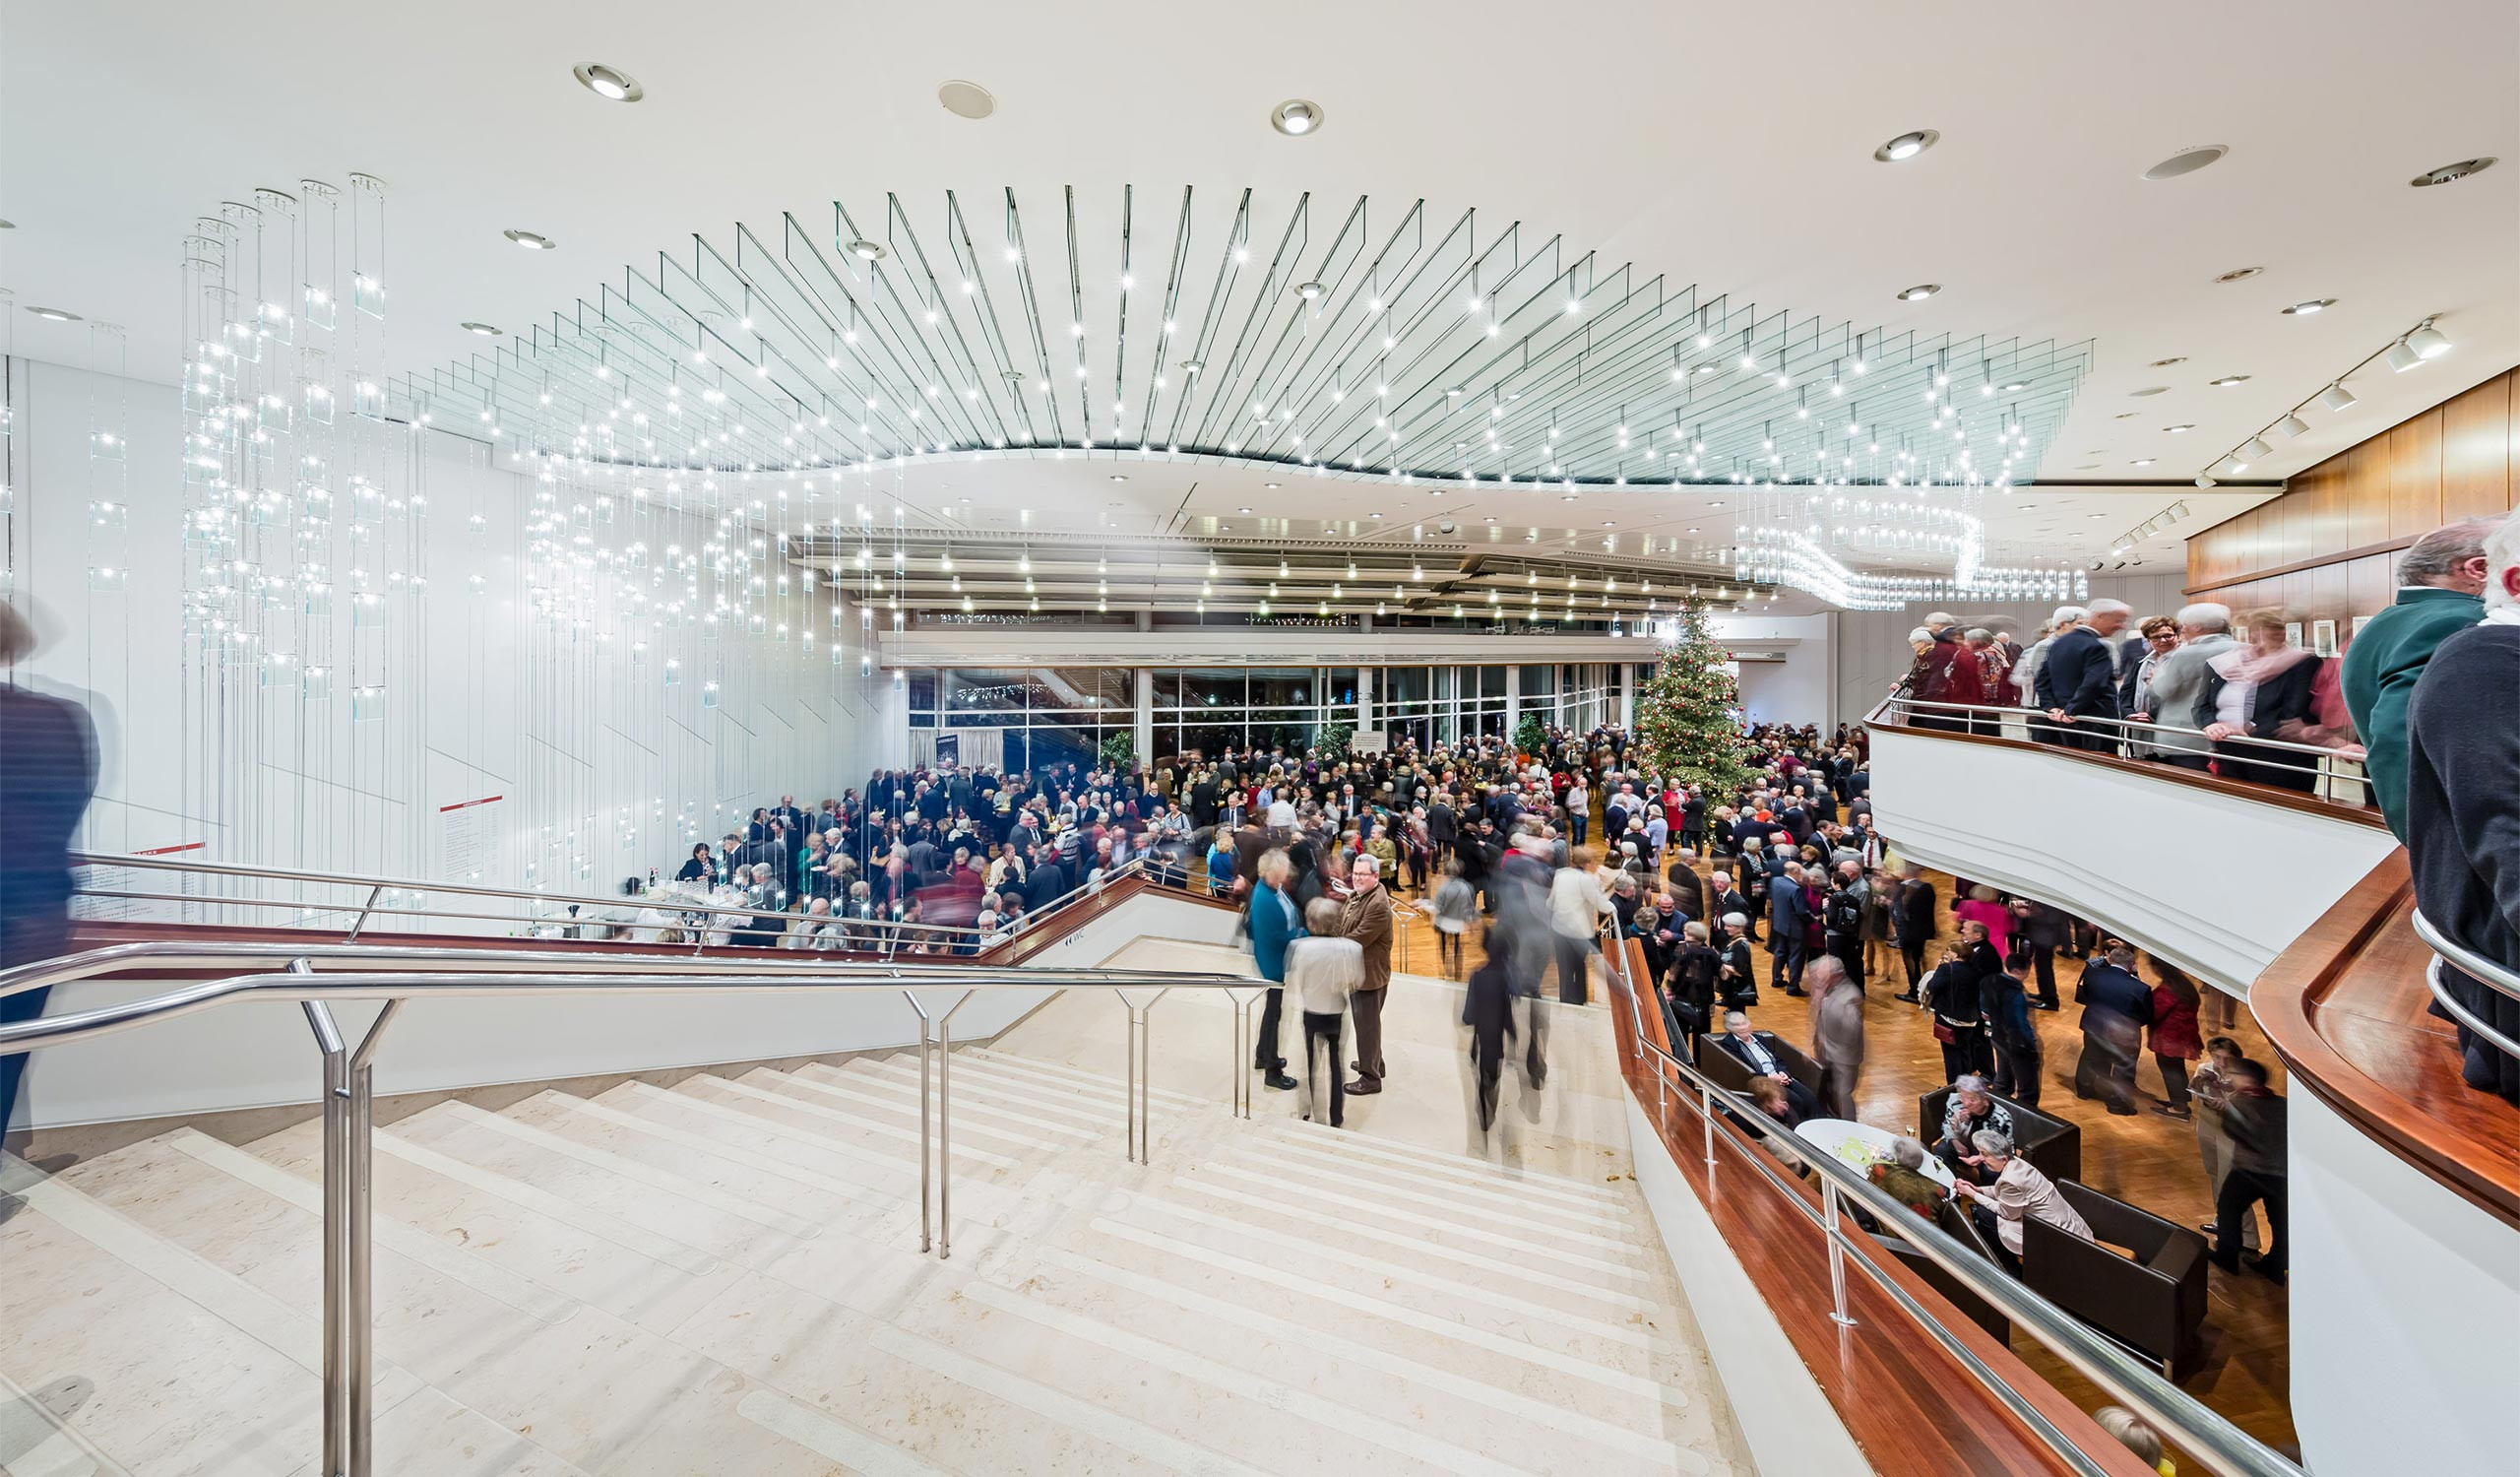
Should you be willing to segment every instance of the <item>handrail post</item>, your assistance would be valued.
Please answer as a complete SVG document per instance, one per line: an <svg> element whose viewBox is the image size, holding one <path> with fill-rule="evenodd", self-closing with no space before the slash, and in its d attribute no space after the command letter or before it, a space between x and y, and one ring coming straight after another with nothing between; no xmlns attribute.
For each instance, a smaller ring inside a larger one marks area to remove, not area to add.
<svg viewBox="0 0 2520 1477"><path fill-rule="evenodd" d="M953 1258L953 1015L971 1001L972 991L963 991L937 1019L937 1261Z"/></svg>
<svg viewBox="0 0 2520 1477"><path fill-rule="evenodd" d="M322 1104L323 1209L322 1429L324 1477L348 1477L350 1443L346 1324L350 1313L348 1233L349 1229L350 1055L326 1002L305 999L302 1009L324 1058ZM310 963L301 957L287 966L290 974L312 974Z"/></svg>
<svg viewBox="0 0 2520 1477"><path fill-rule="evenodd" d="M931 1099L930 1054L932 1042L929 1013L913 990L906 989L901 993L916 1013L919 1023L918 1049L920 1083L920 1180L921 1252L933 1251L932 1198L930 1160L933 1151L930 1121Z"/></svg>
<svg viewBox="0 0 2520 1477"><path fill-rule="evenodd" d="M1840 1224L1840 1194L1836 1185L1825 1180L1821 1188L1825 1214L1824 1235L1827 1241L1832 1293L1832 1321L1843 1327L1856 1327L1857 1321L1848 1312L1844 1242Z"/></svg>
<svg viewBox="0 0 2520 1477"><path fill-rule="evenodd" d="M371 1477L372 1459L374 1363L372 1276L372 1164L374 1058L381 1039L406 1002L401 998L388 999L348 1060L346 1229L346 1276L347 1308L346 1316L349 1477Z"/></svg>
<svg viewBox="0 0 2520 1477"><path fill-rule="evenodd" d="M1704 1157L1706 1166L1711 1176L1716 1167L1714 1111L1711 1092L1705 1083L1700 1083L1700 1108L1704 1137Z"/></svg>

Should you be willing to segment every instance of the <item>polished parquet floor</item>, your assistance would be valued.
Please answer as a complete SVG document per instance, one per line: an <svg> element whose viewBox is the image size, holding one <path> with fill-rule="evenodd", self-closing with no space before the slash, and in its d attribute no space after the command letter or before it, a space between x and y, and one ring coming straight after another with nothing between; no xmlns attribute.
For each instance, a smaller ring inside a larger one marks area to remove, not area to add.
<svg viewBox="0 0 2520 1477"><path fill-rule="evenodd" d="M2076 1100L2072 1078L2081 1044L2073 994L2081 963L2061 956L2057 962L2058 1012L2034 1012L2043 1046L2043 1110L2077 1122L2082 1130L2084 1179L2092 1188L2187 1226L2209 1221L2214 1213L2193 1125L2151 1111L2168 1099L2155 1062L2148 1055L2138 1070L2139 1112L2133 1117L2110 1117L2100 1102ZM2289 1318L2287 1290L2246 1271L2235 1277L2213 1269L2202 1353L2181 1381L2181 1387L2252 1435L2288 1452L2298 1448L2289 1403ZM1857 1092L1861 1121L1902 1133L1918 1128L1919 1099L1943 1084L1941 1057L1926 1013L1891 998L1906 985L1896 949L1884 943L1869 974L1866 997L1866 1064ZM1394 964L1405 973L1439 974L1436 932L1423 910L1404 905ZM2243 1005L2234 1002L2228 1022L2206 1017L2203 1035L2231 1035L2251 1058L2267 1064L2278 1092L2287 1091L2281 1062ZM1806 1047L1811 1039L1807 1002L1762 989L1762 1003L1750 1012L1758 1026ZM2014 1349L2035 1370L2088 1409L2107 1403L2106 1397L2038 1344L2017 1335ZM1956 891L1951 876L1929 871L1944 923L1926 956L1929 966L1957 936L1948 909ZM1465 942L1466 968L1484 962L1474 931ZM1401 887L1395 893L1406 904L1424 896L1419 889ZM1761 971L1768 967L1763 943L1754 952Z"/></svg>

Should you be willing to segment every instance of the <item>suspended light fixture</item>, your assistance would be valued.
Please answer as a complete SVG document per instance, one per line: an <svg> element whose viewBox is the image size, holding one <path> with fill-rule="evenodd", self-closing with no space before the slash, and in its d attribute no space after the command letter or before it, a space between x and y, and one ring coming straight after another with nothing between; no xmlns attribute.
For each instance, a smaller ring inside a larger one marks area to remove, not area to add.
<svg viewBox="0 0 2520 1477"><path fill-rule="evenodd" d="M2329 384L2319 397L2320 404L2332 412L2343 412L2358 403L2358 398L2340 382Z"/></svg>
<svg viewBox="0 0 2520 1477"><path fill-rule="evenodd" d="M2454 345L2428 321L2409 335L2405 343L2421 359L2429 360L2448 353Z"/></svg>

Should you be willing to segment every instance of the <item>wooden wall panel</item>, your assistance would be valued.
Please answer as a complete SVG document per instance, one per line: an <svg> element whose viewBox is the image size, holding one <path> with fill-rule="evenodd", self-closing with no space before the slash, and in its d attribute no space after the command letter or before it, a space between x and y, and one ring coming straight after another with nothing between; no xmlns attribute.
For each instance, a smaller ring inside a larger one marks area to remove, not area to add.
<svg viewBox="0 0 2520 1477"><path fill-rule="evenodd" d="M2354 614L2372 614L2392 603L2395 597L2395 554L2380 554L2355 559L2348 566L2348 607Z"/></svg>
<svg viewBox="0 0 2520 1477"><path fill-rule="evenodd" d="M2343 455L2345 461L2344 480L2349 523L2347 547L2359 547L2385 541L2389 537L2389 436L2385 433L2358 444Z"/></svg>
<svg viewBox="0 0 2520 1477"><path fill-rule="evenodd" d="M2394 427L2389 436L2390 490L2388 538L2411 540L2441 524L2442 433L2444 411L2438 407Z"/></svg>
<svg viewBox="0 0 2520 1477"><path fill-rule="evenodd" d="M2444 408L2441 471L2440 511L2444 523L2465 517L2497 514L2511 508L2511 397L2514 375L2506 373L2450 401Z"/></svg>

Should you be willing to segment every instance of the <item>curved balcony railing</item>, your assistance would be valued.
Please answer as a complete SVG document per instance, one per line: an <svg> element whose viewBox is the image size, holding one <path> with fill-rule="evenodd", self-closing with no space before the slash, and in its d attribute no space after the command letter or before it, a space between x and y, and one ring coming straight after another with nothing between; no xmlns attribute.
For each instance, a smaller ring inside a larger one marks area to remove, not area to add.
<svg viewBox="0 0 2520 1477"><path fill-rule="evenodd" d="M2038 709L1930 702L1903 694L1891 694L1865 716L1864 724L2035 743L2047 751L2102 758L2138 757L2121 754L2125 748L2225 760L2240 766L2300 772L2314 782L2306 793L2346 809L2370 809L2360 753L2329 746L2234 735L2217 740L2198 728L2085 715L2058 722ZM2164 772L2277 794L2295 793L2282 787L2218 776L2210 779L2194 770L2153 764Z"/></svg>
<svg viewBox="0 0 2520 1477"><path fill-rule="evenodd" d="M1673 1099L1697 1114L1710 1185L1716 1175L1718 1139L1746 1148L1760 1142L1782 1162L1806 1166L1821 1182L1816 1204L1779 1172L1767 1153L1734 1153L1770 1191L1800 1213L1827 1246L1832 1320L1851 1327L1846 1267L1852 1261L1910 1320L2043 1444L2064 1471L2097 1475L2110 1469L2047 1414L2033 1392L2010 1381L1971 1348L1948 1302L1931 1308L1909 1291L1854 1233L1852 1210L1860 1209L1904 1240L1944 1273L2213 1472L2238 1477L2302 1477L2302 1469L2196 1400L2110 1339L2035 1294L1992 1262L1917 1215L1851 1166L1771 1124L1764 1113L1663 1046L1659 1006L1650 1024L1641 1003L1654 993L1637 982L1628 944L1613 939L1603 950L1616 994L1623 998L1631 1054L1653 1078L1657 1123Z"/></svg>

